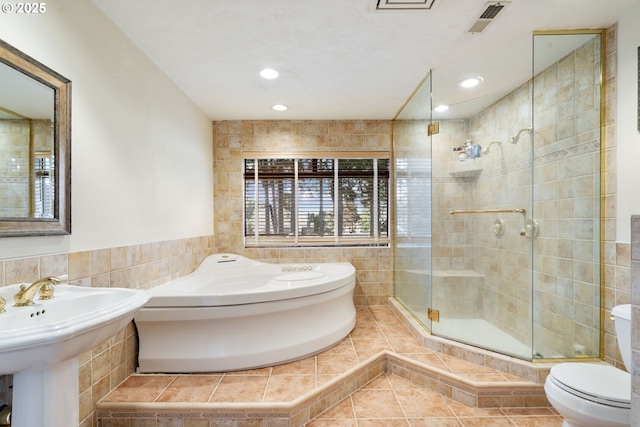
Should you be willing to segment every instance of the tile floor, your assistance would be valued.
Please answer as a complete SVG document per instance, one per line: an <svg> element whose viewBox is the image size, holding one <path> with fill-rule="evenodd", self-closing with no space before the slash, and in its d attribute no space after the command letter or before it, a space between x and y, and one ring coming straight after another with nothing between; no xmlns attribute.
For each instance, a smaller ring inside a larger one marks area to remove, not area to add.
<svg viewBox="0 0 640 427"><path fill-rule="evenodd" d="M337 345L317 355L293 362L272 367L236 372L182 375L133 375L103 399L103 402L288 402L316 388L384 349L475 381L524 381L517 377L424 348L415 340L387 306L357 307L357 323L350 335ZM480 409L467 406L420 387L398 376L384 373L307 424L309 427L348 426L366 427L371 426L495 426L560 427L563 420L548 408L512 409Z"/></svg>

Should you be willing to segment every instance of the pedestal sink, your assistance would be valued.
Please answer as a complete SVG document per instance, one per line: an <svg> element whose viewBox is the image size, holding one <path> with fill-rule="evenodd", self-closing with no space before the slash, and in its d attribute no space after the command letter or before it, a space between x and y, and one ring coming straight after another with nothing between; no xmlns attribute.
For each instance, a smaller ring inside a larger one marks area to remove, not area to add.
<svg viewBox="0 0 640 427"><path fill-rule="evenodd" d="M55 287L54 299L44 301L35 299L33 306L13 307L13 296L19 289L19 284L0 288L0 296L6 300L5 312L0 314L0 374L13 374L12 427L62 427L77 426L79 414L78 401L78 368L77 356L89 350L115 334L132 320L135 313L148 301L149 297L145 291L121 288L89 288L63 284Z"/></svg>

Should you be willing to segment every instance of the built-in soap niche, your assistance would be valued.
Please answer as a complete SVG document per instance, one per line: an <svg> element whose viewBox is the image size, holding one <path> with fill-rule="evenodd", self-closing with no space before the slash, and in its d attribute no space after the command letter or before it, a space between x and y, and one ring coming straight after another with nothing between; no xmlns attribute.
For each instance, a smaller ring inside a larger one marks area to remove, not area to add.
<svg viewBox="0 0 640 427"><path fill-rule="evenodd" d="M448 162L448 170L449 174L455 177L475 177L479 176L483 169L484 158L480 157L478 158L470 158L463 160L453 160Z"/></svg>

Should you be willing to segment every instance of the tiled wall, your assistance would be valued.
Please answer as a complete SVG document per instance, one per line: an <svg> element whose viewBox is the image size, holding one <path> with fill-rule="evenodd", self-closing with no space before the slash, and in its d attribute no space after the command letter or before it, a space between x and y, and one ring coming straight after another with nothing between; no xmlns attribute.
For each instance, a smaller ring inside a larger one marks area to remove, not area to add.
<svg viewBox="0 0 640 427"><path fill-rule="evenodd" d="M52 151L53 133L50 120L0 120L0 217L24 217L30 215L30 178L29 173L30 167L31 145L35 151Z"/></svg>
<svg viewBox="0 0 640 427"><path fill-rule="evenodd" d="M631 280L632 328L632 415L631 425L635 426L640 425L640 331L638 319L640 319L640 215L634 215L631 219L631 252L630 256L631 260Z"/></svg>
<svg viewBox="0 0 640 427"><path fill-rule="evenodd" d="M599 91L600 45L597 38L541 71L534 79L518 88L468 121L458 120L440 121L440 133L434 137L433 150L434 195L433 200L433 247L434 291L436 286L436 270L471 270L484 276L484 287L478 301L484 318L524 343L530 342L535 336L534 350L546 357L598 356L600 347L599 228L599 172L600 168ZM486 147L493 141L490 152L479 159L459 162L453 148L463 145L466 139ZM450 215L449 211L455 209L515 209L526 208L526 217L519 214ZM533 244L534 257L531 263L531 239L519 235L527 220L534 217L538 223L540 232ZM532 124L536 134L521 133L517 144L511 144L509 139ZM492 233L495 219L504 220L504 235ZM534 299L531 300L531 271L533 267ZM616 33L613 29L608 32L608 41ZM530 159L533 140L533 169ZM609 58L615 60L615 50Z"/></svg>
<svg viewBox="0 0 640 427"><path fill-rule="evenodd" d="M214 209L216 242L220 252L231 252L267 262L320 262L349 261L357 268L355 299L356 304L386 304L388 297L393 296L392 258L390 248L288 248L244 249L243 244L243 168L242 155L244 151L258 151L277 152L283 155L291 152L338 151L391 151L392 126L390 121L223 121L214 123Z"/></svg>
<svg viewBox="0 0 640 427"><path fill-rule="evenodd" d="M207 256L216 252L214 236L199 237L105 249L0 261L0 287L18 283L30 283L41 277L67 275L71 284L90 287L117 287L147 289L189 273ZM95 403L109 392L134 371L137 365L137 337L134 326L130 324L113 337L79 357L80 423L80 427L96 426L94 413ZM11 402L11 376L0 376L0 405Z"/></svg>

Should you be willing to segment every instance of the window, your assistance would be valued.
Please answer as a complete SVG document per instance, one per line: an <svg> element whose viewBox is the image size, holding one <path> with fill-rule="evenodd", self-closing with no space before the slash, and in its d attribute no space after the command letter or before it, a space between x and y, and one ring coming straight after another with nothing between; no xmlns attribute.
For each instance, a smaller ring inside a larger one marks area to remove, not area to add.
<svg viewBox="0 0 640 427"><path fill-rule="evenodd" d="M34 165L34 171L35 175L33 189L33 196L34 200L33 207L33 216L36 218L54 218L54 204L55 194L54 171L53 167L54 163L53 159L50 153L38 153L35 154Z"/></svg>
<svg viewBox="0 0 640 427"><path fill-rule="evenodd" d="M244 153L244 184L245 246L338 246L356 245L387 246L389 242L388 231L389 159L388 153L313 153L313 157L300 155L280 157L263 153Z"/></svg>

